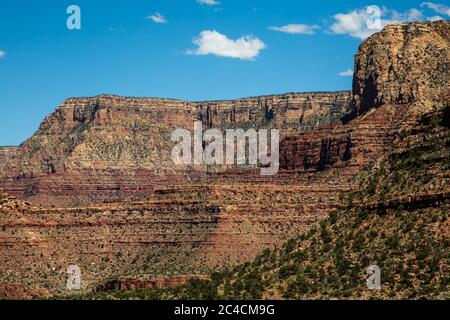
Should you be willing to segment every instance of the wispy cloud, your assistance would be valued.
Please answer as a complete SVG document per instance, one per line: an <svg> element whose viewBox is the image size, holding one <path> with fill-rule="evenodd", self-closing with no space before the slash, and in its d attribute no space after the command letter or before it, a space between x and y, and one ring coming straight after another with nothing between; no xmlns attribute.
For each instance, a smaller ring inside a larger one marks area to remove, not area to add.
<svg viewBox="0 0 450 320"><path fill-rule="evenodd" d="M314 35L316 30L321 28L317 25L294 24L289 24L284 26L278 27L274 27L276 26L269 27L270 30L282 32L292 34L299 34Z"/></svg>
<svg viewBox="0 0 450 320"><path fill-rule="evenodd" d="M357 38L364 39L379 31L384 27L389 24L412 21L420 21L424 20L422 11L413 8L405 12L401 13L394 10L390 10L384 7L380 8L376 6L371 6L351 11L348 13L339 13L333 16L334 22L330 28L330 32L336 34L349 35Z"/></svg>
<svg viewBox="0 0 450 320"><path fill-rule="evenodd" d="M219 1L213 0L196 0L199 4L212 6L215 5L219 5L220 3Z"/></svg>
<svg viewBox="0 0 450 320"><path fill-rule="evenodd" d="M340 72L338 75L342 77L352 77L353 75L353 70L351 69L347 69L347 70Z"/></svg>
<svg viewBox="0 0 450 320"><path fill-rule="evenodd" d="M6 52L2 50L0 50L0 58L4 58L6 56Z"/></svg>
<svg viewBox="0 0 450 320"><path fill-rule="evenodd" d="M147 17L147 19L151 20L156 23L163 24L167 23L167 19L162 15L158 12L154 14Z"/></svg>
<svg viewBox="0 0 450 320"><path fill-rule="evenodd" d="M442 17L437 15L438 16L427 17L427 20L432 22L442 20L446 20Z"/></svg>
<svg viewBox="0 0 450 320"><path fill-rule="evenodd" d="M226 36L214 30L206 30L201 32L199 36L193 39L193 43L197 46L197 49L188 51L187 54L200 55L214 55L222 57L235 58L243 60L254 60L259 55L260 51L266 48L265 43L258 38L250 35L241 37L235 40L230 39Z"/></svg>
<svg viewBox="0 0 450 320"><path fill-rule="evenodd" d="M421 7L425 7L430 9L438 13L439 14L445 15L450 17L450 7L446 5L434 3L432 2L423 2L422 4L421 2Z"/></svg>

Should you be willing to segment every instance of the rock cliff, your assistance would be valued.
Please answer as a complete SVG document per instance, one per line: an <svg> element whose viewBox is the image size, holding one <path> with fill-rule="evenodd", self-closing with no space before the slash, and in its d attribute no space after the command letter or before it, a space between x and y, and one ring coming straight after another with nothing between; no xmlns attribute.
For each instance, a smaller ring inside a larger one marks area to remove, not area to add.
<svg viewBox="0 0 450 320"><path fill-rule="evenodd" d="M318 93L290 94L250 98L231 101L215 101L194 103L165 99L130 98L104 95L92 98L73 98L67 100L45 119L36 133L16 150L13 157L0 164L0 184L7 192L42 205L78 205L137 198L146 195L158 186L195 180L204 175L206 167L185 168L179 169L174 166L170 157L172 148L171 135L176 128L192 129L195 120L201 120L205 128L245 128L251 127L280 128L283 136L293 132L309 131L315 128L337 124L349 110L350 92L345 92L331 93Z"/></svg>
<svg viewBox="0 0 450 320"><path fill-rule="evenodd" d="M389 26L363 43L356 55L353 104L354 110L342 124L286 136L281 146L283 173L298 177L310 174L308 179L295 182L308 190L312 190L311 180L317 181L315 186L325 186L325 181L350 182L353 191L343 193L329 217L322 220L318 226L293 238L275 250L265 249L256 259L221 272L212 274L209 280L191 281L175 289L155 290L150 289L134 293L112 292L103 297L170 299L435 299L449 300L449 273L450 144L449 65L450 21L431 23L411 23ZM380 286L376 291L367 288L368 267L374 265L381 269ZM348 179L355 172L354 179Z"/></svg>
<svg viewBox="0 0 450 320"><path fill-rule="evenodd" d="M354 92L286 94L228 101L190 102L162 99L132 98L103 95L92 98L73 98L66 101L44 120L39 130L16 150L2 157L0 186L21 200L31 200L32 204L8 196L0 208L0 282L23 285L32 290L47 288L51 294L65 294L66 267L75 263L83 270L83 293L115 279L139 279L138 283L150 283L155 278L205 275L217 269L248 261L266 248L276 248L289 239L305 233L343 206L343 197L360 188L363 192L356 197L361 205L388 211L404 202L419 203L434 212L447 200L449 187L448 160L449 94L449 21L431 23L414 23L389 26L362 44L355 58ZM281 128L281 170L276 176L262 177L255 168L228 168L211 172L205 167L176 168L170 160L170 134L174 128L192 128L194 120L201 120L205 127L231 128L236 127ZM383 185L375 183L372 170L378 172L376 181L385 181ZM394 173L404 170L402 183ZM389 169L382 166L388 158ZM349 234L344 229L335 234Z"/></svg>
<svg viewBox="0 0 450 320"><path fill-rule="evenodd" d="M428 112L436 104L440 105L445 101L444 97L449 95L449 57L448 42L450 32L447 21L438 21L434 23L418 23L402 24L389 26L370 38L361 45L355 57L355 72L353 82L353 95L356 114L361 115L372 108L384 105L402 105L407 104L417 112L423 113Z"/></svg>

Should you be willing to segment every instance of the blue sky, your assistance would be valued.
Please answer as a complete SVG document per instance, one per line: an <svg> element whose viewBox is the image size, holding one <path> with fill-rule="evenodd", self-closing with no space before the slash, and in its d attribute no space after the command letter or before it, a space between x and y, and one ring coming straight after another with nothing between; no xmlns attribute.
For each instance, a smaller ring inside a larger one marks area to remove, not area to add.
<svg viewBox="0 0 450 320"><path fill-rule="evenodd" d="M366 6L377 5L381 8L381 24L400 21L450 19L449 1L430 2L416 1L368 1L228 0L70 0L1 0L0 5L0 145L17 145L33 134L45 116L54 110L64 99L74 96L92 96L105 93L133 96L167 97L194 100L226 99L248 96L299 91L326 91L350 89L354 54L362 40L373 31L366 29ZM81 10L81 30L69 30L66 25L68 5L77 4Z"/></svg>

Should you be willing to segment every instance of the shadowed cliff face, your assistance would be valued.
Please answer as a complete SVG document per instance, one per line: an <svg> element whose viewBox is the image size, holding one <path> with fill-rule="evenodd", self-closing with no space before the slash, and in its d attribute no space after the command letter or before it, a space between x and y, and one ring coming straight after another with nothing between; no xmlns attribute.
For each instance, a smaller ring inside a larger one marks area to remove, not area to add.
<svg viewBox="0 0 450 320"><path fill-rule="evenodd" d="M32 204L4 205L0 211L0 282L25 284L29 287L46 286L51 292L64 293L67 266L76 262L84 271L83 290L90 290L111 279L132 278L148 279L160 276L205 274L222 267L249 260L265 249L279 246L288 239L304 233L327 217L332 210L342 205L340 197L358 188L358 180L363 169L395 151L402 157L413 157L408 150L420 147L423 139L427 141L447 135L445 129L430 129L437 120L445 126L448 106L448 72L449 22L392 25L364 42L356 56L353 98L349 92L291 94L234 100L191 103L175 100L118 97L105 95L92 98L67 99L54 113L47 117L36 134L7 156L0 166L0 184L7 192L45 206L32 208ZM176 168L170 160L170 136L174 128L192 129L194 120L202 120L204 127L235 128L277 128L281 129L280 172L274 176L261 178L257 169L230 167L211 172L204 167ZM448 175L436 169L437 181L416 187L425 194L448 189ZM396 196L406 200L412 190L404 187ZM49 204L63 205L67 208L48 208ZM348 121L340 122L345 114Z"/></svg>

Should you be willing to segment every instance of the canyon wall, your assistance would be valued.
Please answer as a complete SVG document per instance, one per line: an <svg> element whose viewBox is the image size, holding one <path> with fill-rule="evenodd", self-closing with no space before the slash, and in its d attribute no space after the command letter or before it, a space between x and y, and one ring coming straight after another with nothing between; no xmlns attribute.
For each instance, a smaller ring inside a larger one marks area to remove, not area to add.
<svg viewBox="0 0 450 320"><path fill-rule="evenodd" d="M389 26L363 43L355 59L355 75L353 92L289 94L233 100L195 103L165 99L131 98L103 95L92 98L74 98L66 100L56 111L45 119L36 134L7 156L0 166L0 186L15 197L2 195L0 211L0 284L24 286L23 292L44 289L53 294L65 294L66 266L77 263L83 271L82 290L88 291L125 278L146 282L159 277L200 276L221 268L250 260L266 248L278 247L287 240L309 230L342 205L341 196L357 188L363 170L374 165L388 153L401 152L400 138L409 132L417 131L425 116L432 122L436 113L448 124L448 74L449 22L442 22ZM201 120L205 127L232 128L236 127L281 128L281 171L275 176L261 177L258 168L226 168L212 172L205 167L175 167L170 159L171 133L177 127L192 129L194 120ZM449 189L448 176L437 184L423 184L424 193L437 188L444 191ZM409 146L420 145L420 141L403 140ZM434 132L424 132L423 136L440 135Z"/></svg>
<svg viewBox="0 0 450 320"><path fill-rule="evenodd" d="M282 136L295 132L304 132L320 127L334 125L349 111L350 92L337 92L333 93L313 93L276 95L228 101L217 101L193 103L167 99L130 98L104 95L92 98L73 98L67 100L45 119L36 133L16 150L13 157L0 164L0 185L9 193L41 205L82 205L138 198L146 195L158 186L197 180L203 176L207 170L205 166L185 167L174 167L170 155L175 142L171 142L171 133L178 128L193 129L193 122L200 119L206 128L280 128Z"/></svg>
<svg viewBox="0 0 450 320"><path fill-rule="evenodd" d="M210 172L203 166L176 168L170 160L172 131L177 128L192 129L194 121L201 120L204 128L280 128L282 136L336 125L350 109L350 92L277 95L236 100L191 103L175 100L132 98L104 95L92 98L69 98L44 120L36 134L25 142L1 165L2 185L7 193L32 202L34 206L21 211L17 217L13 207L4 205L0 221L0 267L0 282L25 285L26 290L47 287L52 294L66 294L65 284L67 265L78 264L83 272L83 291L93 290L103 284L114 283L124 278L150 283L159 276L172 277L199 276L224 267L247 261L264 249L278 246L296 234L305 232L322 220L336 204L340 193L348 191L350 186L346 181L318 183L316 173L295 174L284 172L272 177L262 177L258 168L225 168ZM325 172L323 180L330 174Z"/></svg>

